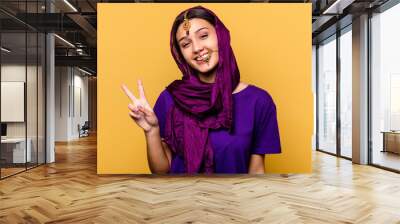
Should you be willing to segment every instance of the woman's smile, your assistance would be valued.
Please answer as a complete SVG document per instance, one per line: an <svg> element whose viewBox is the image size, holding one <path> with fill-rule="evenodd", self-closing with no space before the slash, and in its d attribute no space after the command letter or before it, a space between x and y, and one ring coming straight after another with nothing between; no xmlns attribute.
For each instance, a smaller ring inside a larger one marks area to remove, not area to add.
<svg viewBox="0 0 400 224"><path fill-rule="evenodd" d="M207 52L203 54L195 57L195 60L199 61L204 60L208 57L209 57L209 53Z"/></svg>
<svg viewBox="0 0 400 224"><path fill-rule="evenodd" d="M211 59L211 55L210 53L206 53L200 56L197 56L195 59L196 63L199 65L203 64L207 62Z"/></svg>

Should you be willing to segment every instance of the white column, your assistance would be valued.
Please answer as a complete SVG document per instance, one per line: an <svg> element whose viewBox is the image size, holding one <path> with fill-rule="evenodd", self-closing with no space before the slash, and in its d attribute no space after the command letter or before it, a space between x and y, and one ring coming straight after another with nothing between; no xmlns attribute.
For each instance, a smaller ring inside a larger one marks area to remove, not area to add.
<svg viewBox="0 0 400 224"><path fill-rule="evenodd" d="M54 143L55 127L55 47L54 34L50 33L46 35L46 86L47 84L46 91L46 105L47 103L46 110L46 163L50 163L55 162L55 147ZM49 0L46 5L47 9L47 12L54 12L54 6Z"/></svg>
<svg viewBox="0 0 400 224"><path fill-rule="evenodd" d="M359 17L354 19L353 18L352 29L352 53L353 51L352 60L353 64L352 93L353 97L352 102L352 162L359 164L368 164L368 38L368 15L364 14Z"/></svg>

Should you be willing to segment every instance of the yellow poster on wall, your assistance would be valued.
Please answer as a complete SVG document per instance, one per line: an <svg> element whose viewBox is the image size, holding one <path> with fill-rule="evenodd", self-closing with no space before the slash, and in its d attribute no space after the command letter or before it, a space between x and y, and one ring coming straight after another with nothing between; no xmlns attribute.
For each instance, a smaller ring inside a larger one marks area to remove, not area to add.
<svg viewBox="0 0 400 224"><path fill-rule="evenodd" d="M97 170L98 174L151 174L148 163L145 135L143 131L130 117L128 108L129 100L121 89L121 84L125 82L137 97L137 79L142 80L149 103L153 106L161 92L173 81L182 78L182 74L172 56L170 48L170 33L173 21L180 12L194 6L200 5L213 11L229 30L233 49L240 72L241 81L266 90L274 100L276 107L282 154L266 154L265 159L265 173L311 173L311 158L313 123L313 104L311 62L311 4L231 3L227 4L207 3L182 4L168 3L140 3L126 4L98 3L98 97Z"/></svg>

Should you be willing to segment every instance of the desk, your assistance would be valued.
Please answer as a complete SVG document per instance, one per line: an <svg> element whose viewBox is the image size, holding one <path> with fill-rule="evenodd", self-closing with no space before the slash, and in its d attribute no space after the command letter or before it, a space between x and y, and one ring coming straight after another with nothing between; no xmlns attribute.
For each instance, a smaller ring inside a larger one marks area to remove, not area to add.
<svg viewBox="0 0 400 224"><path fill-rule="evenodd" d="M13 163L20 163L31 162L31 146L32 142L30 138L26 138L28 143L26 149L26 155L25 152L25 138L7 138L5 139L1 139L1 144L2 149L1 156L6 159L6 162ZM11 156L12 153L12 158ZM10 157L8 158L5 157ZM27 162L26 160L27 157Z"/></svg>
<svg viewBox="0 0 400 224"><path fill-rule="evenodd" d="M390 152L400 154L400 132L398 131L385 131L380 133L383 133L383 148L382 152Z"/></svg>

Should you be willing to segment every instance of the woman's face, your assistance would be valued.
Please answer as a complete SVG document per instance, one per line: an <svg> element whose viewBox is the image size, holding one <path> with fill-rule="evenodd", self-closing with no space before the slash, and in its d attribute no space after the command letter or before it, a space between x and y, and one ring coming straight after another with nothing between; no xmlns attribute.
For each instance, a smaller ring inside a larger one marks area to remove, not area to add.
<svg viewBox="0 0 400 224"><path fill-rule="evenodd" d="M183 23L179 25L176 35L179 47L184 58L189 65L193 68L197 70L201 73L206 73L213 69L218 63L219 58L218 55L218 41L215 29L213 25L206 20L198 18L194 18L189 20L190 24L189 34L190 35L186 36L186 31L183 27Z"/></svg>

